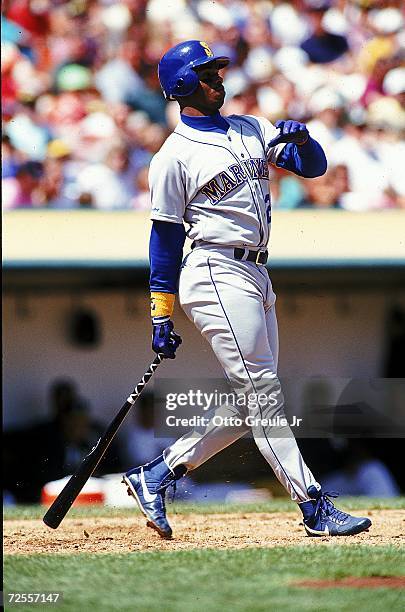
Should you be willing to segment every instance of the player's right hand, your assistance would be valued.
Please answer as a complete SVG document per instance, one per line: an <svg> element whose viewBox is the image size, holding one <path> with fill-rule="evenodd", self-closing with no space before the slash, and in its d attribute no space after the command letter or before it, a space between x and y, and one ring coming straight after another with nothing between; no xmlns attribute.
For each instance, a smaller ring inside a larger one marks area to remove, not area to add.
<svg viewBox="0 0 405 612"><path fill-rule="evenodd" d="M167 315L162 317L152 317L152 324L153 328L152 337L152 348L154 352L162 354L165 358L174 359L176 350L182 342L182 338L174 331L174 324Z"/></svg>
<svg viewBox="0 0 405 612"><path fill-rule="evenodd" d="M269 142L269 146L272 147L282 143L294 143L300 145L305 144L309 137L307 126L303 123L292 120L279 120L275 123L275 127L279 129L279 134Z"/></svg>

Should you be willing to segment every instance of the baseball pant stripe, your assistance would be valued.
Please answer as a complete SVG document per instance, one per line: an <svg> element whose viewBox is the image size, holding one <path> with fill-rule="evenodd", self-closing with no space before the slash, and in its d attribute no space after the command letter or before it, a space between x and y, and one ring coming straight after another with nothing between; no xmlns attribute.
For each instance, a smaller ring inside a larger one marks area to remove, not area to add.
<svg viewBox="0 0 405 612"><path fill-rule="evenodd" d="M212 269L210 261L210 258L208 258L208 266L211 280L213 285L224 315L226 319L242 362L246 373L254 391L257 395L257 391L248 369L238 342L232 326L223 304L217 287L213 277ZM301 497L295 488L291 480L282 465L273 449L271 445L264 427L261 427L269 448L284 475L286 479L290 484L292 489L295 493L300 500ZM263 417L262 410L260 406L261 419Z"/></svg>

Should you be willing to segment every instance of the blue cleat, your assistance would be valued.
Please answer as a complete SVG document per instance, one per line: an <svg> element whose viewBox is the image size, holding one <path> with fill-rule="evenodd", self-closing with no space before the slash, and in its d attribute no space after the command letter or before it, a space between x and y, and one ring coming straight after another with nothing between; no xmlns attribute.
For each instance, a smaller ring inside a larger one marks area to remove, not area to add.
<svg viewBox="0 0 405 612"><path fill-rule="evenodd" d="M335 493L324 492L313 485L308 488L308 494L312 499L306 502L299 504L304 516L304 527L308 536L312 537L333 536L344 536L355 535L367 530L372 524L369 518L354 517L347 513L337 509L329 498L335 498L339 495Z"/></svg>
<svg viewBox="0 0 405 612"><path fill-rule="evenodd" d="M166 518L165 496L166 490L171 485L175 486L176 480L183 476L186 471L185 466L177 466L174 472L168 467L162 455L150 463L143 466L137 467L127 472L123 477L122 481L127 487L128 495L134 497L141 511L147 519L147 526L157 531L162 538L170 539L172 535L172 530Z"/></svg>

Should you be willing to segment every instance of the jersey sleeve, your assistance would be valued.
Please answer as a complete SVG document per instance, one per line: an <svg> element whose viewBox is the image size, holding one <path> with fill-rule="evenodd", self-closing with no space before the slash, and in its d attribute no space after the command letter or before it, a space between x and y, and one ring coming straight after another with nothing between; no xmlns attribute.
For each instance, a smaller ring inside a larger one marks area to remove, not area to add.
<svg viewBox="0 0 405 612"><path fill-rule="evenodd" d="M278 135L279 131L270 121L265 118L261 117L255 117L259 124L261 132L263 136L264 146L267 158L270 163L275 164L279 155L284 148L286 143L281 143L273 147L269 147L269 142Z"/></svg>
<svg viewBox="0 0 405 612"><path fill-rule="evenodd" d="M179 272L182 261L182 253L186 235L184 225L158 221L154 221L152 227L149 245L150 273L150 289L152 292L177 293L177 288Z"/></svg>
<svg viewBox="0 0 405 612"><path fill-rule="evenodd" d="M186 205L186 180L184 168L180 162L174 158L170 159L167 155L157 155L152 159L149 170L149 184L151 196L151 219L155 221L164 221L172 223L182 223Z"/></svg>
<svg viewBox="0 0 405 612"><path fill-rule="evenodd" d="M327 162L325 154L320 144L310 136L305 144L298 146L293 143L288 143L277 160L277 167L283 168L305 178L314 178L323 175L327 169Z"/></svg>

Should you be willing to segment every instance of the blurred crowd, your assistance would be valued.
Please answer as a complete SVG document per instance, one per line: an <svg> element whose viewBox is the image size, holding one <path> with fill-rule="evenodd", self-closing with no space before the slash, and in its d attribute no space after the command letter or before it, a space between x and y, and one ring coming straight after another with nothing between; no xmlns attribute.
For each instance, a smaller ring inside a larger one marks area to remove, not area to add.
<svg viewBox="0 0 405 612"><path fill-rule="evenodd" d="M311 134L324 146L330 166L326 175L308 182L272 167L271 178L273 201L280 208L339 208L358 211L405 207L405 175L403 171L405 118L405 34L401 0L215 0L121 0L4 0L2 19L2 181L4 210L26 207L46 207L56 209L90 208L106 210L149 208L148 163L179 120L177 103L166 103L160 90L156 67L161 56L171 46L187 39L205 40L215 52L231 57L231 64L224 72L227 94L223 114L250 114L267 117L273 122L284 117L307 122Z"/></svg>
<svg viewBox="0 0 405 612"><path fill-rule="evenodd" d="M3 443L2 447L3 461L4 492L8 503L36 503L40 501L42 488L46 483L60 479L75 472L84 458L96 444L104 429L103 425L92 417L88 402L79 392L77 385L72 379L57 379L53 381L49 389L49 414L44 419L29 423L24 428L6 429L3 433ZM117 439L114 439L95 472L95 476L122 471L122 459Z"/></svg>

